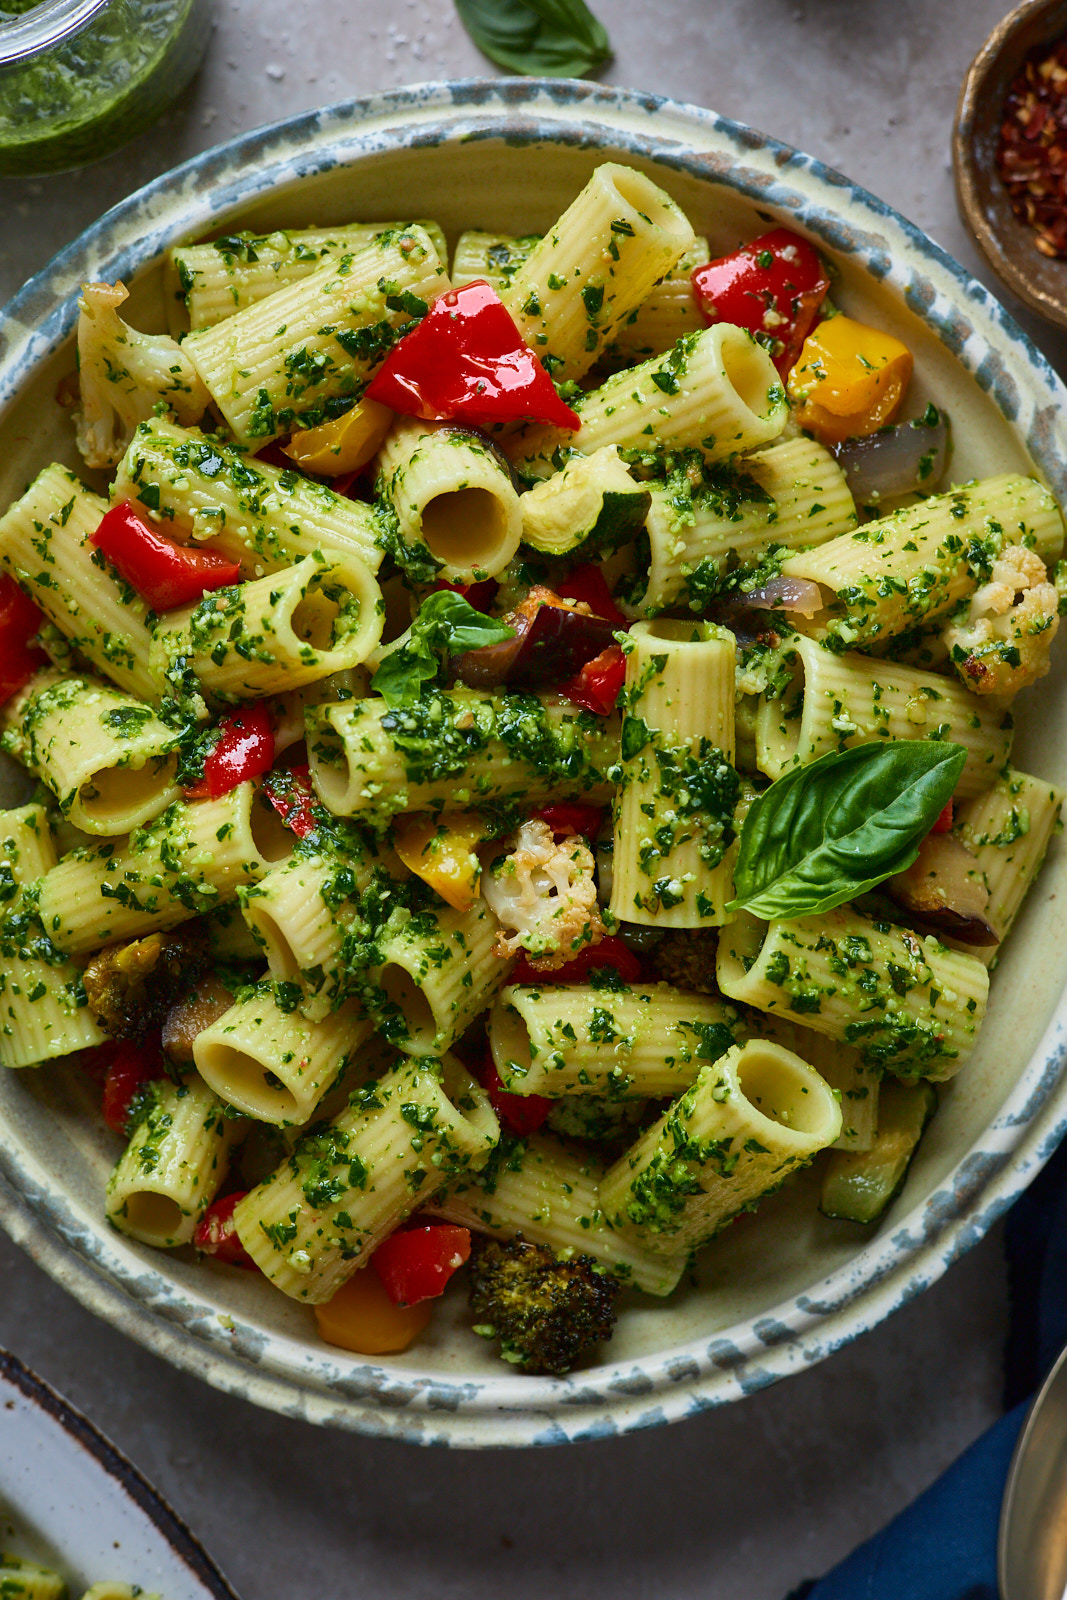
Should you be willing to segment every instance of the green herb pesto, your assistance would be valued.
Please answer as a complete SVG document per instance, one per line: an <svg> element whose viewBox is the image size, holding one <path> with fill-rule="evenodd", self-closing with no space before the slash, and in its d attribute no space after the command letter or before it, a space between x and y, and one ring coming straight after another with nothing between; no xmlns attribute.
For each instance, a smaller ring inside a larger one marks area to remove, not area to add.
<svg viewBox="0 0 1067 1600"><path fill-rule="evenodd" d="M52 46L45 45L17 66L0 73L0 175L22 175L63 170L104 156L155 120L186 84L198 64L210 31L210 0L112 0L71 35ZM30 41L34 23L43 33L48 1L8 0L0 9L0 40L21 27Z"/></svg>

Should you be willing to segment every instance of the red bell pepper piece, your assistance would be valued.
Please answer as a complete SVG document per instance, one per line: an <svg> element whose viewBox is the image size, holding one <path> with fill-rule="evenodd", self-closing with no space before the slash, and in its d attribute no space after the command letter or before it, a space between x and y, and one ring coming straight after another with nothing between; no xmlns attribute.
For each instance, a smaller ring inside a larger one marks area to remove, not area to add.
<svg viewBox="0 0 1067 1600"><path fill-rule="evenodd" d="M501 1082L495 1063L490 1059L479 1075L488 1098L501 1123L519 1137L527 1137L536 1132L542 1127L552 1107L552 1100L538 1095L518 1095L506 1091ZM514 982L522 981L513 976L509 981ZM534 976L533 983L541 981Z"/></svg>
<svg viewBox="0 0 1067 1600"><path fill-rule="evenodd" d="M930 831L933 834L942 834L951 831L953 825L954 809L954 802L950 799L940 813Z"/></svg>
<svg viewBox="0 0 1067 1600"><path fill-rule="evenodd" d="M133 1098L145 1084L167 1075L158 1040L148 1045L138 1045L128 1041L121 1041L99 1047L102 1052L109 1052L108 1063L103 1089L103 1113L106 1124L114 1132L125 1137Z"/></svg>
<svg viewBox="0 0 1067 1600"><path fill-rule="evenodd" d="M433 1224L398 1230L381 1242L370 1260L393 1304L409 1307L442 1294L453 1274L471 1255L471 1236L469 1228L450 1224Z"/></svg>
<svg viewBox="0 0 1067 1600"><path fill-rule="evenodd" d="M44 621L42 613L11 576L0 573L0 704L4 703L23 687L40 667L47 664L48 658L43 650L31 643Z"/></svg>
<svg viewBox="0 0 1067 1600"><path fill-rule="evenodd" d="M534 818L544 821L557 837L577 834L593 840L597 837L603 821L604 808L578 803L561 803L542 808L533 814Z"/></svg>
<svg viewBox="0 0 1067 1600"><path fill-rule="evenodd" d="M691 278L700 309L709 323L722 321L748 330L769 348L779 373L783 375L794 365L829 288L829 280L818 252L801 236L783 227L759 236L732 253L695 269Z"/></svg>
<svg viewBox="0 0 1067 1600"><path fill-rule="evenodd" d="M130 502L123 502L107 512L90 540L154 611L162 613L200 599L204 592L236 583L240 577L240 566L214 550L178 544L155 531L140 517Z"/></svg>
<svg viewBox="0 0 1067 1600"><path fill-rule="evenodd" d="M508 984L528 986L562 985L587 982L591 972L607 966L615 968L623 982L630 984L640 982L644 973L639 959L618 937L607 935L595 945L585 947L563 966L546 973L540 973L531 967L526 957L520 955L508 976Z"/></svg>
<svg viewBox="0 0 1067 1600"><path fill-rule="evenodd" d="M560 686L560 693L582 708L606 716L614 709L625 678L625 657L621 646L613 644L583 666L580 672L572 679Z"/></svg>
<svg viewBox="0 0 1067 1600"><path fill-rule="evenodd" d="M593 563L586 563L575 566L555 591L560 598L586 603L595 615L613 623L620 630L626 630L629 625L627 620L615 605L601 568Z"/></svg>
<svg viewBox="0 0 1067 1600"><path fill-rule="evenodd" d="M214 1201L205 1212L195 1230L193 1243L197 1249L227 1264L255 1271L260 1269L244 1247L237 1232L233 1216L234 1209L247 1191L230 1193Z"/></svg>
<svg viewBox="0 0 1067 1600"><path fill-rule="evenodd" d="M272 772L264 784L264 792L284 823L300 838L305 838L318 826L324 814L311 786L309 766L305 764Z"/></svg>
<svg viewBox="0 0 1067 1600"><path fill-rule="evenodd" d="M242 782L259 776L273 768L275 754L273 728L269 711L264 703L256 703L224 717L220 725L220 737L205 762L203 781L183 791L186 799L217 798L229 792Z"/></svg>
<svg viewBox="0 0 1067 1600"><path fill-rule="evenodd" d="M426 316L398 341L366 391L366 396L401 413L433 421L453 419L482 428L509 421L538 420L575 432L580 426L580 418L560 399L545 369L524 342L504 303L486 281L478 280L439 296Z"/></svg>

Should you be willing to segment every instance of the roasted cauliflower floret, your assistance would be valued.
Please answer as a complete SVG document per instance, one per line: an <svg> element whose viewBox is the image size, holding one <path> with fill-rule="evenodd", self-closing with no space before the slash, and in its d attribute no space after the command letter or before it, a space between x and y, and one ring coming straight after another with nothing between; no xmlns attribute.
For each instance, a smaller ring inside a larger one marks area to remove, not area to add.
<svg viewBox="0 0 1067 1600"><path fill-rule="evenodd" d="M191 362L178 343L166 335L148 335L134 330L119 317L117 309L129 296L122 282L115 284L85 283L79 303L78 346L80 401L74 412L78 448L88 466L100 468L118 465L138 424L163 411L184 427L199 422L211 398Z"/></svg>
<svg viewBox="0 0 1067 1600"><path fill-rule="evenodd" d="M1021 545L1008 545L993 564L990 580L955 611L942 634L955 670L970 690L983 695L1011 695L1049 672L1049 650L1058 626L1058 594L1039 555Z"/></svg>
<svg viewBox="0 0 1067 1600"><path fill-rule="evenodd" d="M563 965L585 947L599 943L606 933L597 905L593 856L584 840L576 834L556 840L550 827L541 820L530 820L519 829L513 851L493 861L482 877L482 894L501 925L494 949L499 956L510 956L524 949L537 970L548 972Z"/></svg>

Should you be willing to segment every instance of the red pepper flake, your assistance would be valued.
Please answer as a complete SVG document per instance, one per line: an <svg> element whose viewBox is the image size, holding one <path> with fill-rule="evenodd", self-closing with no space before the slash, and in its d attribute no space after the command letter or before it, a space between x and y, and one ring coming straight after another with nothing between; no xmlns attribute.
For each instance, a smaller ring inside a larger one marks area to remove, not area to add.
<svg viewBox="0 0 1067 1600"><path fill-rule="evenodd" d="M1036 250L1050 258L1067 258L1067 34L1051 48L1045 44L1029 54L1010 87L1004 103L996 163L999 176L1006 187L1015 216L1034 230Z"/></svg>

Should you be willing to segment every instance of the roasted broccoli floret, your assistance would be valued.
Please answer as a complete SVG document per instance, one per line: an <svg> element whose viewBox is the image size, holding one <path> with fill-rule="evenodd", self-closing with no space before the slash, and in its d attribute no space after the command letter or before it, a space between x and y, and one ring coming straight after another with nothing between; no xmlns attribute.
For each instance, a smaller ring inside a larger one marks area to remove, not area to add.
<svg viewBox="0 0 1067 1600"><path fill-rule="evenodd" d="M529 1373L560 1376L568 1372L593 1345L612 1337L619 1283L588 1255L558 1256L546 1246L532 1244L517 1236L504 1242L476 1236L469 1266L469 1300L476 1319L474 1331L485 1337L498 1339L502 1358Z"/></svg>
<svg viewBox="0 0 1067 1600"><path fill-rule="evenodd" d="M78 448L89 467L115 467L124 455L138 424L162 410L184 427L199 421L210 402L208 391L179 343L165 335L147 335L133 329L119 317L117 309L129 296L124 284L85 283L79 303L78 348L80 401L74 413Z"/></svg>
<svg viewBox="0 0 1067 1600"><path fill-rule="evenodd" d="M717 929L685 929L667 932L655 945L651 952L651 960L661 980L687 991L711 995L719 994L716 976Z"/></svg>
<svg viewBox="0 0 1067 1600"><path fill-rule="evenodd" d="M194 925L173 933L159 933L122 945L111 946L99 952L86 967L83 980L90 1010L103 1030L116 1038L142 1041L160 1026L173 1005L192 989L206 966L209 949L202 930Z"/></svg>

